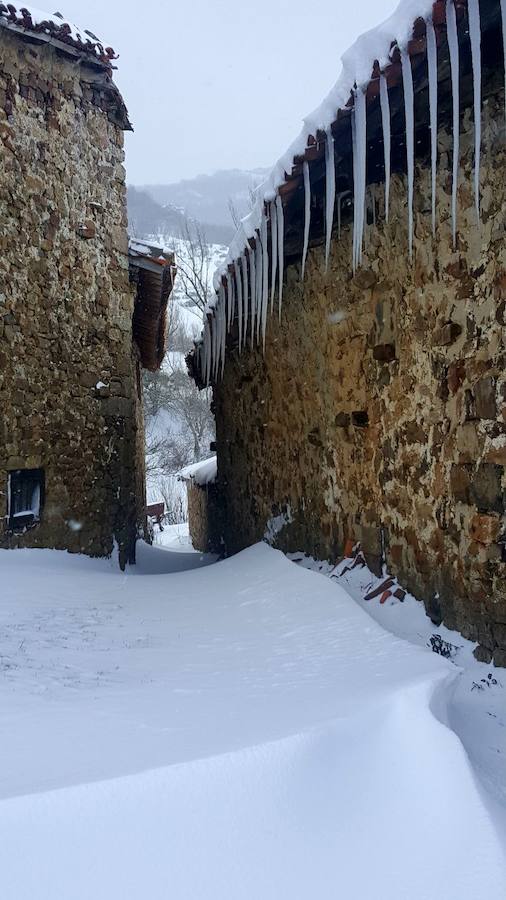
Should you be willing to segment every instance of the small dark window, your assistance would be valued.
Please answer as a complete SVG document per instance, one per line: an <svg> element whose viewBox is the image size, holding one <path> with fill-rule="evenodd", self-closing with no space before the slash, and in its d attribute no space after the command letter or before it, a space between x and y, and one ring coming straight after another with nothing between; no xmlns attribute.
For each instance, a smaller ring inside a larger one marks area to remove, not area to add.
<svg viewBox="0 0 506 900"><path fill-rule="evenodd" d="M40 520L41 513L44 500L44 490L45 482L43 469L28 469L24 470L16 470L9 473L8 480L8 528L12 531L23 531L37 524Z"/></svg>
<svg viewBox="0 0 506 900"><path fill-rule="evenodd" d="M352 414L352 423L355 427L366 428L369 424L368 413L365 411L353 411Z"/></svg>

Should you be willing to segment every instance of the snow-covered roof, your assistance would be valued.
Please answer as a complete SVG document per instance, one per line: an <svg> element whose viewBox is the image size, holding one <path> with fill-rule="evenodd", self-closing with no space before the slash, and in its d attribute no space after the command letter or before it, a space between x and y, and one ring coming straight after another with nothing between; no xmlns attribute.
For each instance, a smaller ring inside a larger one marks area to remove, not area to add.
<svg viewBox="0 0 506 900"><path fill-rule="evenodd" d="M128 248L130 260L141 265L143 261L153 266L157 267L164 266L168 264L173 265L175 260L175 256L174 252L164 247L132 236L129 240Z"/></svg>
<svg viewBox="0 0 506 900"><path fill-rule="evenodd" d="M187 365L199 386L206 386L223 374L228 332L234 329L239 351L247 344L264 344L268 308L272 314L275 302L281 316L285 258L302 254L302 274L309 242L324 235L327 265L336 208L338 233L342 208L352 217L353 237L352 270L361 265L365 218L364 213L367 184L385 180L385 215L388 220L388 195L391 170L407 172L407 205L406 228L410 258L413 245L414 158L417 152L416 129L423 125L430 150L433 190L432 201L433 231L435 227L435 168L437 164L438 88L440 52L445 55L441 71L451 72L450 100L454 111L449 124L455 134L452 171L452 236L456 241L457 193L459 155L458 124L460 112L459 80L462 54L471 55L475 107L481 100L481 34L487 30L487 40L502 41L501 16L506 23L506 0L437 0L401 0L394 14L377 27L361 36L343 57L341 76L320 106L305 119L301 133L275 165L266 181L257 189L254 208L242 221L223 263L214 274L215 295L205 309L203 335ZM415 122L414 96L428 84L429 109L426 123ZM475 201L479 211L480 115L475 113ZM404 122L402 139L391 140L392 122ZM301 244L294 245L294 213L302 214L302 225L297 232ZM384 161L376 159L374 173L368 168L372 140L375 155L384 154ZM324 196L323 221L321 208L313 215L311 202L318 192L319 204ZM336 186L336 170L344 185ZM287 253L287 236L293 240Z"/></svg>
<svg viewBox="0 0 506 900"><path fill-rule="evenodd" d="M214 482L217 475L217 459L215 455L207 459L183 468L178 474L178 479L203 487Z"/></svg>
<svg viewBox="0 0 506 900"><path fill-rule="evenodd" d="M337 121L337 111L346 109L354 95L355 88L364 88L369 84L375 61L379 62L379 68L384 69L391 63L392 50L397 47L406 49L412 36L414 21L418 18L430 17L435 3L431 0L401 0L394 13L377 27L361 35L342 57L342 70L339 78L321 104L303 120L303 126L298 136L274 165L268 177L255 191L256 201L252 211L243 218L223 264L217 268L214 277L214 288L218 290L229 265L241 255L248 241L260 230L265 204L274 200L299 160L315 142L318 132L328 132L329 127Z"/></svg>
<svg viewBox="0 0 506 900"><path fill-rule="evenodd" d="M101 62L109 65L116 57L114 50L96 36L93 32L71 23L60 13L49 14L32 6L7 4L0 2L0 25L22 33L31 33L72 47L80 53L94 57Z"/></svg>
<svg viewBox="0 0 506 900"><path fill-rule="evenodd" d="M166 345L167 304L174 285L176 270L173 253L163 248L132 237L129 241L129 262L131 270L136 273L137 293L133 319L133 335L140 352L142 366L151 371L159 369L165 355Z"/></svg>

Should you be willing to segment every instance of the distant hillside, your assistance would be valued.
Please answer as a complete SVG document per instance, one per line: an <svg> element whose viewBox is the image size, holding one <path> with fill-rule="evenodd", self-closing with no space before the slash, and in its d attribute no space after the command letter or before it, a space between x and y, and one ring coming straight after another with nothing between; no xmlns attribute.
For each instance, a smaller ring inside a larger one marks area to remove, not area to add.
<svg viewBox="0 0 506 900"><path fill-rule="evenodd" d="M232 223L230 208L231 201L240 218L249 212L251 192L266 176L267 170L260 169L249 171L235 169L219 171L210 175L200 175L195 178L170 184L145 185L141 186L157 204L177 209L202 222L231 228Z"/></svg>
<svg viewBox="0 0 506 900"><path fill-rule="evenodd" d="M146 237L160 235L168 237L180 237L184 220L184 212L171 206L158 204L147 191L143 189L129 186L127 193L129 228L130 233L138 237ZM228 246L233 236L235 228L230 220L228 226L201 220L203 225L207 240L211 243Z"/></svg>

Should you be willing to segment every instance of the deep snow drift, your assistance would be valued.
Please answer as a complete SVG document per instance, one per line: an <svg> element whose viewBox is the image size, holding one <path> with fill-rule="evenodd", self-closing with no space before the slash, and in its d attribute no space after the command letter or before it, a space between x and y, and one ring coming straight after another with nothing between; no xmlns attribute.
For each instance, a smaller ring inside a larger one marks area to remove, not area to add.
<svg viewBox="0 0 506 900"><path fill-rule="evenodd" d="M175 553L144 548L139 571L120 573L111 564L51 551L0 551L0 650L1 656L0 893L9 900L126 900L130 898L208 900L300 900L344 897L348 900L467 900L503 898L506 888L504 859L495 823L461 742L446 724L447 703L460 671L444 658L392 636L371 619L343 589L316 573L303 570L264 545L258 545L228 561L171 575ZM198 554L188 554L190 566L203 563Z"/></svg>

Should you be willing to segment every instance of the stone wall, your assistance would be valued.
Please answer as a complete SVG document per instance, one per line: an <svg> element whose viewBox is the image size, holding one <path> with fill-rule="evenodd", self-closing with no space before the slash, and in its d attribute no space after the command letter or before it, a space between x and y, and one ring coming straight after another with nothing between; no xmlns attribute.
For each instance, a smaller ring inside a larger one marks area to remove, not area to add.
<svg viewBox="0 0 506 900"><path fill-rule="evenodd" d="M122 114L105 74L82 59L70 61L49 45L30 44L0 28L0 432L0 517L5 523L0 534L0 546L49 546L97 555L110 554L116 541L122 564L133 556L135 535L142 518L144 488L142 422L138 355L132 344L133 293L128 274L123 130L117 116ZM21 535L9 534L6 517L8 471L42 467L45 471L45 501L40 524Z"/></svg>
<svg viewBox="0 0 506 900"><path fill-rule="evenodd" d="M262 538L270 519L284 513L288 523L278 534L277 545L286 550L303 550L319 558L338 559L347 538L361 542L372 565L378 568L384 544L387 565L412 592L425 601L430 616L480 643L480 658L506 664L505 468L506 464L506 268L505 213L506 209L504 95L485 101L483 113L482 226L477 228L472 184L473 148L472 115L466 113L462 127L462 161L458 197L458 246L453 251L451 236L451 135L442 131L439 136L437 235L431 233L429 168L416 167L414 263L408 262L406 180L398 176L392 182L390 225L384 225L383 187L376 188L376 227L369 210L364 264L353 278L351 271L351 227L345 228L340 242L333 241L329 271L325 277L322 248L310 250L305 283L301 285L299 264L287 267L281 326L269 317L265 357L259 352L229 352L224 377L213 392L217 426L218 481L226 508L224 538L229 554Z"/></svg>
<svg viewBox="0 0 506 900"><path fill-rule="evenodd" d="M194 548L203 552L219 553L223 550L222 537L222 532L224 525L221 514L221 494L213 483L202 486L187 480L187 496L189 527L190 537Z"/></svg>

